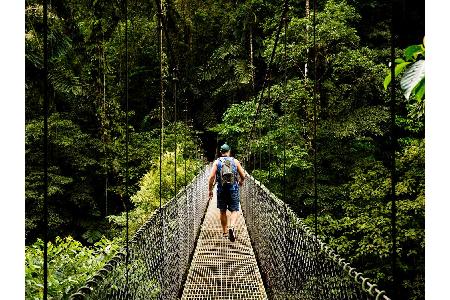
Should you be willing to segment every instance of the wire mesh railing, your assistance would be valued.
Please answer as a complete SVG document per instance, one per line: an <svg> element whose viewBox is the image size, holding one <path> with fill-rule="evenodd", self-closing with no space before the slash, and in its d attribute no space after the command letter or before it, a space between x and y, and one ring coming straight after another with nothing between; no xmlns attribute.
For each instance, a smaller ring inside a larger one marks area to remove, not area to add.
<svg viewBox="0 0 450 300"><path fill-rule="evenodd" d="M75 294L71 295L71 299L175 299L179 297L180 291L188 269L191 255L194 250L201 223L208 205L207 183L210 167L206 165L187 187L179 192L177 196L163 206L160 210L156 210L148 220L135 234L129 243L129 255L128 266L126 262L126 247L122 248L111 260L79 289Z"/></svg>
<svg viewBox="0 0 450 300"><path fill-rule="evenodd" d="M247 179L242 189L241 196L241 203L248 229L259 264L262 277L265 284L269 299L319 299L323 300L364 299L389 299L382 290L372 283L319 239L314 234L290 208L273 194L262 184L247 174Z"/></svg>

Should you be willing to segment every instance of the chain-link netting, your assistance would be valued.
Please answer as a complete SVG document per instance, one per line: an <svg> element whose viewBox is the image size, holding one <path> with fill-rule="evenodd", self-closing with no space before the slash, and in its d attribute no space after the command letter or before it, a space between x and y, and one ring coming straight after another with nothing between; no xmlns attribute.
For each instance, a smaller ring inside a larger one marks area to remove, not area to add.
<svg viewBox="0 0 450 300"><path fill-rule="evenodd" d="M241 203L253 246L259 262L262 277L266 284L266 291L270 299L334 299L338 300L347 299L389 299L384 292L379 290L376 285L371 283L344 260L316 237L312 231L301 221L289 207L275 196L263 185L247 174L248 178L243 187L241 195Z"/></svg>
<svg viewBox="0 0 450 300"><path fill-rule="evenodd" d="M209 166L203 169L186 188L179 192L177 196L163 206L161 210L155 211L149 219L136 233L129 243L129 255L128 266L126 262L126 247L121 250L76 293L72 295L70 299L175 299L179 297L181 286L189 266L189 260L193 251L208 202L207 185L207 179L210 170Z"/></svg>
<svg viewBox="0 0 450 300"><path fill-rule="evenodd" d="M289 207L275 196L256 180L249 176L241 191L241 202L251 240L259 262L261 273L269 299L389 299L385 294L342 258L317 238ZM129 244L129 258L127 266L125 247L120 251L77 292L70 297L74 299L175 299L179 298L184 278L189 265L204 214L208 203L207 188L207 177L210 169L206 166L192 182L173 199L162 207L161 211L157 210L137 232Z"/></svg>

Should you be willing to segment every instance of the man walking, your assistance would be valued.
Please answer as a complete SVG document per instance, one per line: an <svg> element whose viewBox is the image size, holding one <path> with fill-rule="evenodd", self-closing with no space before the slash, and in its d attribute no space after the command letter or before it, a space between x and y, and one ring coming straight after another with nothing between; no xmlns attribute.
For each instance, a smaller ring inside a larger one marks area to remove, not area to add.
<svg viewBox="0 0 450 300"><path fill-rule="evenodd" d="M223 144L220 148L221 156L213 164L209 180L209 199L211 199L213 195L213 190L214 182L217 182L217 206L220 210L220 218L224 237L228 236L231 242L234 242L236 238L235 222L239 211L239 186L242 186L245 179L245 173L240 163L237 159L230 157L230 148L227 144ZM230 219L230 225L227 231L228 220L227 219L227 209L231 212Z"/></svg>

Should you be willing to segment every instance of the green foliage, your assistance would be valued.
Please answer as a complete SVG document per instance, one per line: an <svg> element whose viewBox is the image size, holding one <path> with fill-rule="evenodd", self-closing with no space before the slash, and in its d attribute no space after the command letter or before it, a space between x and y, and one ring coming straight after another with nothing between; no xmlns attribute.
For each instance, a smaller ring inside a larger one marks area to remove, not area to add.
<svg viewBox="0 0 450 300"><path fill-rule="evenodd" d="M395 69L395 78L402 74L400 81L400 86L406 99L409 115L414 118L420 118L424 116L425 110L425 47L424 45L411 45L404 50L403 58L397 58L395 61L396 64ZM384 87L386 90L391 82L391 72L389 72L384 81ZM410 99L412 95L412 99Z"/></svg>
<svg viewBox="0 0 450 300"><path fill-rule="evenodd" d="M164 1L167 25L163 46L164 123L163 203L174 196L173 155L177 148L178 189L184 185L184 162L187 162L187 182L194 175L198 164L195 153L200 142L193 132L210 130L232 145L235 155L241 160L248 156L245 167L279 196L283 198L283 174L286 161L286 202L310 223L313 211L313 118L314 114L313 79L317 74L317 164L320 230L330 244L362 270L366 270L383 288L389 281L389 178L386 148L389 142L388 94L382 86L389 54L389 3L375 0L330 0L318 2L316 41L317 51L313 51L312 14L306 19L304 4L290 3L286 41L287 61L284 60L284 34L282 30L271 71L271 89L265 91L253 137L249 138L262 81L273 46L282 6L279 1L248 0L236 2L220 1ZM122 3L118 2L96 1L53 1L49 7L50 132L50 238L70 235L84 243L93 244L104 236L122 235L125 205L129 207L132 232L159 206L160 68L156 9L153 2L129 3L128 38L129 115L128 176L130 200L126 198L125 42L125 26ZM406 48L396 63L396 77L411 72L410 83L400 86L412 95L397 107L396 123L400 137L397 160L400 179L397 185L401 270L405 298L423 298L423 171L424 101L425 81L421 77L425 51L421 44ZM34 0L26 2L25 44L26 48L26 243L31 246L41 234L42 197L43 57L42 4ZM185 119L180 113L186 101L188 120L194 127L174 123L175 109L171 69L176 63L179 69L177 120ZM410 28L418 28L421 23L408 22ZM167 36L176 58L171 57ZM407 10L418 12L419 8L411 7ZM209 142L208 132L202 142Z"/></svg>
<svg viewBox="0 0 450 300"><path fill-rule="evenodd" d="M92 246L84 246L79 242L70 237L63 238L57 237L54 243L49 242L48 247L48 254L49 260L48 265L49 275L48 292L51 299L68 299L71 294L100 268L112 257L119 248L120 243L120 239L109 240L103 237ZM26 291L25 295L26 299L35 300L42 299L43 293L43 241L39 239L33 244L26 247L25 258L25 283Z"/></svg>
<svg viewBox="0 0 450 300"><path fill-rule="evenodd" d="M342 217L327 214L319 216L319 228L332 247L337 249L339 253L351 259L354 264L363 264L368 275L380 282L388 282L390 272L389 265L392 243L390 238L391 232L391 203L389 199L390 191L390 178L388 170L378 161L366 159L354 169L352 181L348 184L349 198L343 204L344 213ZM424 160L424 141L415 139L404 140L404 148L397 156L397 170L399 178L396 188L398 216L398 254L400 258L400 268L404 278L402 282L403 288L412 288L411 299L421 299L423 292L425 237L424 225L425 211ZM313 216L307 219L308 223L313 224Z"/></svg>
<svg viewBox="0 0 450 300"><path fill-rule="evenodd" d="M159 166L159 158L154 161L154 166L140 179L139 190L130 198L135 208L129 212L129 228L131 236L144 223L159 206L159 193L160 189ZM163 155L162 166L162 184L161 188L162 192L162 205L173 198L176 192L178 192L193 179L201 166L201 161L194 159L184 158L180 147L178 147L177 160L177 189L175 192L175 169L174 165L175 159L175 152L167 152ZM126 216L124 212L119 215L112 215L108 216L109 220L120 227L124 227L126 222Z"/></svg>
<svg viewBox="0 0 450 300"><path fill-rule="evenodd" d="M405 72L400 82L401 87L404 91L404 95L406 99L409 99L411 94L415 95L416 100L421 101L425 93L425 60L418 60L409 67Z"/></svg>
<svg viewBox="0 0 450 300"><path fill-rule="evenodd" d="M64 239L57 236L54 244L49 243L49 295L61 299L65 299L100 268L114 254L121 244L121 240L117 238L111 241L105 239L102 235L105 229L94 225L91 217L87 219L82 237L94 246L84 246L69 236ZM130 231L131 235L145 222L159 205L159 158L147 158L144 162L142 157L149 153L157 153L159 137L156 132L148 134L136 134L132 136L130 148L130 162L139 159L139 168L129 170L131 174L139 174L141 168L149 166L150 171L139 180L139 191L130 199L134 207L130 212ZM57 176L57 166L50 168L50 182L49 193L52 205L63 196L83 200L88 200L85 205L95 205L94 199L86 199L86 196L67 196L67 190L76 193L77 189L68 189L67 185L73 184L80 179L73 175L91 166L92 160L87 159L88 154L85 148L91 140L86 134L82 134L77 126L70 121L58 119L58 115L54 115L50 118L51 130L56 124L61 131L58 138L51 136L51 140L55 143L55 149L62 149L67 152L60 152L66 159L65 163L69 165L75 164L70 174L74 177ZM177 172L177 192L187 183L190 182L201 166L200 161L192 157L192 149L196 142L188 128L178 123ZM37 299L42 297L42 274L43 242L39 240L26 248L26 299ZM42 179L41 174L36 171L27 177L27 217L26 222L27 230L34 230L40 225L39 218L42 208L42 197L39 191ZM168 151L163 157L163 203L172 198L175 192L174 185L174 152ZM30 122L27 129L27 146L37 143L41 143L42 135L42 122ZM54 228L70 221L69 217L76 217L76 215L67 215L55 207L51 207L49 224ZM109 233L118 236L116 227L123 228L125 221L125 213L117 215L111 215L107 218L115 224ZM167 150L175 149L175 124L167 127L165 146ZM39 160L39 153L30 153L30 164L34 159ZM147 146L138 148L136 144L145 142ZM73 209L77 209L81 203L73 203ZM66 199L65 205L71 205ZM186 182L185 179L185 162L186 164Z"/></svg>
<svg viewBox="0 0 450 300"><path fill-rule="evenodd" d="M405 61L401 59L396 59L395 63L397 64L395 67L395 77L396 77L412 62ZM384 81L384 87L386 91L389 85L392 79L391 78L391 73L388 74L390 75L387 75Z"/></svg>
<svg viewBox="0 0 450 300"><path fill-rule="evenodd" d="M97 174L98 163L96 159L100 149L100 143L93 139L87 134L82 132L77 124L57 114L52 114L49 119L49 151L52 159L49 168L49 195L50 207L49 226L54 230L66 226L72 222L78 222L97 218L100 213L98 203L95 198L95 194L91 187L95 180L89 178L89 174ZM42 165L43 151L43 119L36 119L26 124L25 144L27 161L26 166L25 194L26 198L26 230L27 238L33 239L41 229L41 215L43 203L43 197L42 193L43 185L42 179L43 175ZM66 211L71 211L78 214L66 215Z"/></svg>
<svg viewBox="0 0 450 300"><path fill-rule="evenodd" d="M220 82L220 85L213 91L212 95L215 96L225 93L226 97L230 95L229 93L240 87L240 85L244 86L250 83L251 79L251 74L250 67L246 61L246 60L239 58L239 53L243 51L238 45L224 45L214 51L203 73L203 79L208 82L215 80L216 82ZM221 80L225 77L232 79L228 81Z"/></svg>
<svg viewBox="0 0 450 300"><path fill-rule="evenodd" d="M354 25L361 20L356 9L344 1L327 1L317 15L317 67L319 78L317 110L318 117L317 138L317 173L319 232L328 243L355 266L364 271L381 286L389 287L390 281L391 229L390 174L387 167L389 161L385 154L390 132L388 96L382 86L389 49L378 49L360 45L361 41ZM294 16L290 20L287 35L287 66L283 60L284 49L283 44L277 48L270 95L266 89L253 138L248 140L256 109L257 97L229 107L223 115L222 122L211 129L219 134L220 138L232 144L237 156L248 157L246 168L276 194L287 203L312 226L314 222L313 165L313 120L314 112L312 72L312 64L307 78L302 74L304 63L311 63L307 58L307 49L312 46L311 39L304 34L312 20ZM399 180L397 184L398 235L402 290L407 298L423 299L424 245L424 161L423 119L415 119L408 115L408 104L400 102L396 121L402 132L397 158ZM274 43L276 21L272 18L265 21L265 29L268 33L264 42L264 56L267 61ZM406 53L408 60L398 61L397 74L411 65L413 60L421 56L417 47L408 49ZM286 171L286 198L284 198L283 173L285 165ZM282 84L285 67L287 72L286 87Z"/></svg>

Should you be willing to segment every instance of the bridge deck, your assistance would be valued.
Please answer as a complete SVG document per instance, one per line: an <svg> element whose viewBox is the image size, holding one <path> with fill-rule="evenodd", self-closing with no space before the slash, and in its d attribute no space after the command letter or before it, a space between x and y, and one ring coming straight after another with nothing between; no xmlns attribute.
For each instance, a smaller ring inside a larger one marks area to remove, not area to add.
<svg viewBox="0 0 450 300"><path fill-rule="evenodd" d="M204 221L202 225L197 245L189 271L182 297L184 299L267 299L266 294L249 237L244 218L241 212L240 212L236 222L237 240L233 243L223 237L219 217L219 211L216 205L216 195L215 195L208 207Z"/></svg>

